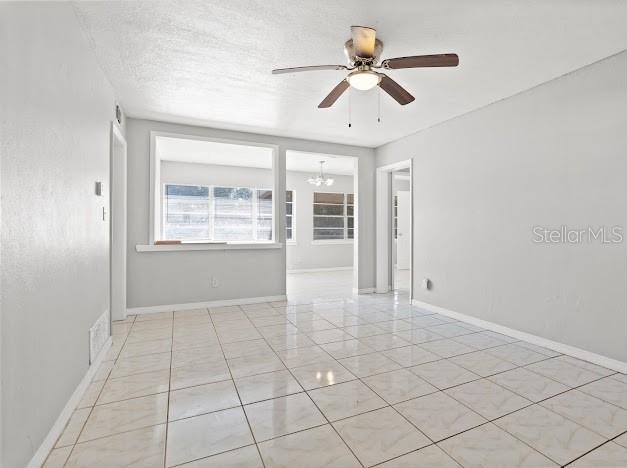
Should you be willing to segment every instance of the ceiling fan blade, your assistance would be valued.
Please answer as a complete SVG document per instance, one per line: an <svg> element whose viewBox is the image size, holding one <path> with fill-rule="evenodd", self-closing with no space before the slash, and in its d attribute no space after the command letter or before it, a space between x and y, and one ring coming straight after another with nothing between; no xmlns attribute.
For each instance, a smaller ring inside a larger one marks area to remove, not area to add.
<svg viewBox="0 0 627 468"><path fill-rule="evenodd" d="M327 108L331 107L344 92L348 89L349 85L348 81L346 79L341 81L338 85L336 85L333 89L323 100L318 106L318 108Z"/></svg>
<svg viewBox="0 0 627 468"><path fill-rule="evenodd" d="M276 69L272 70L272 74L282 74L300 72L310 71L329 70L345 70L349 67L342 65L318 65L316 66L308 66L288 68Z"/></svg>
<svg viewBox="0 0 627 468"><path fill-rule="evenodd" d="M384 60L381 64L383 68L396 69L428 67L453 67L459 65L459 57L453 53L448 54L424 55L417 56L401 57Z"/></svg>
<svg viewBox="0 0 627 468"><path fill-rule="evenodd" d="M404 105L408 104L415 100L413 96L396 82L387 76L383 74L379 83L380 88L382 89L398 102L399 104Z"/></svg>
<svg viewBox="0 0 627 468"><path fill-rule="evenodd" d="M362 58L373 58L375 51L376 30L370 27L358 26L351 26L351 34L355 56Z"/></svg>

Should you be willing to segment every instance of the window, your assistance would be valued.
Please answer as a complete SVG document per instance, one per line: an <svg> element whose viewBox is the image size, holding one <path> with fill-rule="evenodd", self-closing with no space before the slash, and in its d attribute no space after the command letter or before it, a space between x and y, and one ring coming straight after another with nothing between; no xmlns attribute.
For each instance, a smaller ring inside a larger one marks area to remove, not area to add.
<svg viewBox="0 0 627 468"><path fill-rule="evenodd" d="M393 223L394 239L398 239L398 196L394 194L393 211Z"/></svg>
<svg viewBox="0 0 627 468"><path fill-rule="evenodd" d="M208 221L209 207L209 187L186 185L166 185L164 192L164 228L163 237L166 239L209 239L209 225Z"/></svg>
<svg viewBox="0 0 627 468"><path fill-rule="evenodd" d="M197 186L174 184L164 184L164 215L163 238L187 241L272 241L272 190L240 187Z"/></svg>
<svg viewBox="0 0 627 468"><path fill-rule="evenodd" d="M328 193L314 192L313 211L313 240L341 240L354 238L354 199L353 194L335 193Z"/></svg>
<svg viewBox="0 0 627 468"><path fill-rule="evenodd" d="M273 197L277 181L274 169L277 161L277 149L265 144L213 141L200 137L153 133L151 148L151 223L153 227L150 234L151 243L158 240L175 240L185 242L254 243L271 243L275 238L277 220L274 216L276 201Z"/></svg>
<svg viewBox="0 0 627 468"><path fill-rule="evenodd" d="M294 195L292 190L288 190L286 193L286 240L289 241L295 240L295 228L294 219L295 215L294 210Z"/></svg>
<svg viewBox="0 0 627 468"><path fill-rule="evenodd" d="M346 194L346 202L347 224L347 239L354 239L354 194Z"/></svg>

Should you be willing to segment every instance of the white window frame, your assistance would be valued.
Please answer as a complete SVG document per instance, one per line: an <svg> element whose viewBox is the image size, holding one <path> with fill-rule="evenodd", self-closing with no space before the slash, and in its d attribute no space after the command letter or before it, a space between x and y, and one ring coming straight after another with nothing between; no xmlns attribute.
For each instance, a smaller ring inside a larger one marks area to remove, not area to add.
<svg viewBox="0 0 627 468"><path fill-rule="evenodd" d="M348 238L348 195L352 193L342 192L332 192L328 191L324 192L313 192L312 206L312 240L311 245L353 244L354 239ZM315 231L315 223L314 221L316 217L335 217L344 219L343 235L343 239L317 239L313 238L313 235ZM323 203L315 203L315 193L339 194L343 195L343 215L316 215L314 207L318 204L325 204ZM355 196L353 193L353 211L355 208ZM352 218L355 219L355 210L353 214ZM353 233L355 233L355 229L353 226ZM354 224L355 227L355 220Z"/></svg>
<svg viewBox="0 0 627 468"><path fill-rule="evenodd" d="M292 201L290 202L292 206L292 214L290 215L287 214L287 208L286 211L286 227L285 236L286 244L291 245L297 245L296 228L296 191L292 189L286 189L286 192L292 192ZM287 218L289 215L292 219L292 238L287 240ZM287 196L285 204L287 207Z"/></svg>
<svg viewBox="0 0 627 468"><path fill-rule="evenodd" d="M204 136L156 131L150 131L150 178L149 197L150 203L149 226L149 246L142 246L137 251L174 250L198 250L206 248L214 249L243 248L281 248L282 244L278 242L277 234L281 224L278 218L278 201L284 202L284 197L273 195L279 193L279 149L277 145L268 144L251 141L213 138ZM230 241L184 242L180 245L155 245L157 232L161 238L162 212L162 203L160 165L161 161L157 158L156 147L156 141L158 137L165 137L213 142L267 148L272 149L272 190L273 194L272 207L272 241ZM189 244L195 244L195 247L190 248Z"/></svg>

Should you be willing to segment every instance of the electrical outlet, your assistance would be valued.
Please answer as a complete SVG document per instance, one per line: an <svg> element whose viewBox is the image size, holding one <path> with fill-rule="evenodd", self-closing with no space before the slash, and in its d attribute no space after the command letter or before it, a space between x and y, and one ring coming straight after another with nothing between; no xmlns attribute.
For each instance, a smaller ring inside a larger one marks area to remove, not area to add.
<svg viewBox="0 0 627 468"><path fill-rule="evenodd" d="M217 288L218 286L218 282L217 278L213 277L211 279L211 285L213 288Z"/></svg>

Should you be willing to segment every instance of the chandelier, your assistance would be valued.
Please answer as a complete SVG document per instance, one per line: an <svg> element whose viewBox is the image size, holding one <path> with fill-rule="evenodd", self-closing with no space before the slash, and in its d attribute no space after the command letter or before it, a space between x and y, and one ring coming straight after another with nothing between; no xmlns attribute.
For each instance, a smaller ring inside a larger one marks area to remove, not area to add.
<svg viewBox="0 0 627 468"><path fill-rule="evenodd" d="M334 182L334 179L325 176L323 170L323 165L326 161L320 161L320 171L318 175L309 177L307 180L309 183L318 187L323 185L328 186L332 186Z"/></svg>

